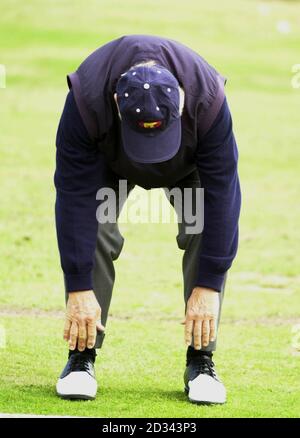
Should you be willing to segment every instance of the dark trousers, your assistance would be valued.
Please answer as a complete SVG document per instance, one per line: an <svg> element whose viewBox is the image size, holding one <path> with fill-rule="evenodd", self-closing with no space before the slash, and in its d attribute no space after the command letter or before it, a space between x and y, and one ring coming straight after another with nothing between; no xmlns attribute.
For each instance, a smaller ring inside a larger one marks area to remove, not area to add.
<svg viewBox="0 0 300 438"><path fill-rule="evenodd" d="M123 246L124 240L119 230L117 222L113 223L100 223L98 227L97 244L95 254L93 277L94 291L97 299L102 310L101 321L104 326L106 325L115 277L114 262L120 254ZM198 256L201 245L201 233L191 234L186 232L188 224L184 221L184 214L183 219L178 225L177 243L179 248L184 251L182 265L184 284L184 299L186 305L195 284L198 266ZM184 194L184 188L192 188L192 200L196 195L196 188L200 188L200 179L196 171L177 183L175 187L168 187L168 189L178 188ZM96 343L96 348L101 348L104 337L104 333L98 333ZM128 183L128 190L127 194L123 195L120 204L122 207L126 201L128 195L134 186ZM219 295L220 302L219 321L220 317L225 285L225 280ZM202 350L213 351L216 349L216 341L214 341ZM118 187L114 185L113 189L116 195L117 202L119 199L119 195ZM171 197L169 200L173 206L178 208ZM176 210L177 214L181 213Z"/></svg>

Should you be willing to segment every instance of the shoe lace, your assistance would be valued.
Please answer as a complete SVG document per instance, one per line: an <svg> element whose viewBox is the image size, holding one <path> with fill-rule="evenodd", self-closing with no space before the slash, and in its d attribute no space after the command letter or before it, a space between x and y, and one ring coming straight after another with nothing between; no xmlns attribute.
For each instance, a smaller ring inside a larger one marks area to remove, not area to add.
<svg viewBox="0 0 300 438"><path fill-rule="evenodd" d="M195 362L195 365L198 375L201 374L205 374L210 376L214 378L216 378L216 374L214 368L214 364L212 360L199 357Z"/></svg>
<svg viewBox="0 0 300 438"><path fill-rule="evenodd" d="M89 360L90 360L86 355L82 354L75 354L71 356L70 371L89 371Z"/></svg>

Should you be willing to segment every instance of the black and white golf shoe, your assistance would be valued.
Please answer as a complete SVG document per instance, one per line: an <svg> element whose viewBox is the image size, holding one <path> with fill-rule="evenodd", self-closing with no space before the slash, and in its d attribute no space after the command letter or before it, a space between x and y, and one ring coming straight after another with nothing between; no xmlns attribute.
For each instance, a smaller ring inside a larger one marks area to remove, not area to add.
<svg viewBox="0 0 300 438"><path fill-rule="evenodd" d="M78 350L75 352L71 352L67 363L57 383L56 387L57 395L65 399L73 399L92 400L95 398L97 391L97 382L95 378L94 362L95 360L95 353L79 352Z"/></svg>
<svg viewBox="0 0 300 438"><path fill-rule="evenodd" d="M185 391L187 394L190 402L201 404L222 404L226 402L226 390L223 384L219 379L214 368L214 364L210 355L200 354L195 350L189 347L187 354L187 366L184 375Z"/></svg>

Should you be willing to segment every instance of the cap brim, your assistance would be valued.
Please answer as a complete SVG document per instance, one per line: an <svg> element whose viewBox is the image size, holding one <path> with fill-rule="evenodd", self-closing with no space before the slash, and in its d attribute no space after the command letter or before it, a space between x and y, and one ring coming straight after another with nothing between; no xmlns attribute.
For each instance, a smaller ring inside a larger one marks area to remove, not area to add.
<svg viewBox="0 0 300 438"><path fill-rule="evenodd" d="M124 150L130 159L136 162L143 163L157 163L166 161L174 157L178 151L181 143L181 118L174 120L168 128L152 136L145 135L134 130L125 122L121 122L121 131Z"/></svg>

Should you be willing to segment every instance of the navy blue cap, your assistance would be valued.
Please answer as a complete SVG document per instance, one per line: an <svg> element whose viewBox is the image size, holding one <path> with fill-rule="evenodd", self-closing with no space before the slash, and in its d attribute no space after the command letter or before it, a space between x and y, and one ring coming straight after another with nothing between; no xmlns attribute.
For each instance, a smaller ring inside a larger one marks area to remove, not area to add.
<svg viewBox="0 0 300 438"><path fill-rule="evenodd" d="M121 131L124 150L130 159L137 162L144 163L156 163L166 161L170 159L177 153L181 143L181 127L180 106L179 83L172 73L165 68L158 65L143 65L134 67L122 75L118 81L116 89L118 105L121 116Z"/></svg>

